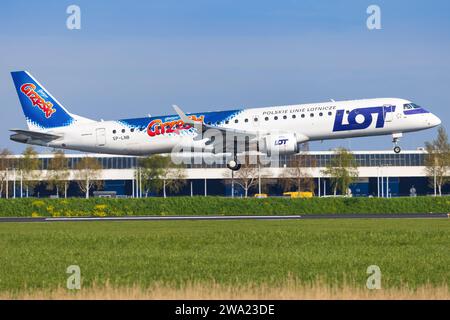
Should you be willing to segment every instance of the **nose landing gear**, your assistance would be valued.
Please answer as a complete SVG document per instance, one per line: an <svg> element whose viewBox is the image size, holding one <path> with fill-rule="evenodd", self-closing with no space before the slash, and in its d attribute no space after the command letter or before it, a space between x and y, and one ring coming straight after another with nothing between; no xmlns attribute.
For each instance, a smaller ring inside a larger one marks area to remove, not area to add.
<svg viewBox="0 0 450 320"><path fill-rule="evenodd" d="M400 146L398 146L399 139L402 135L401 133L399 134L393 134L392 137L393 135L393 139L392 141L394 146L393 151L397 154L398 154L402 151L401 150Z"/></svg>
<svg viewBox="0 0 450 320"><path fill-rule="evenodd" d="M394 145L394 151L395 153L399 153L403 150L399 147L398 142L403 135L401 132L397 132L392 134L392 142Z"/></svg>

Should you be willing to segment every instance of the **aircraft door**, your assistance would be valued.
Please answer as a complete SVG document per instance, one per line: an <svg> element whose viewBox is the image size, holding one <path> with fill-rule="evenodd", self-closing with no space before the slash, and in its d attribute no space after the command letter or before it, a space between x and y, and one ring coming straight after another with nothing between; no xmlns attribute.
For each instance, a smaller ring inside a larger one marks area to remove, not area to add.
<svg viewBox="0 0 450 320"><path fill-rule="evenodd" d="M393 118L394 118L394 114L395 106L391 105L384 105L383 107L383 111L384 121L387 122L392 122Z"/></svg>
<svg viewBox="0 0 450 320"><path fill-rule="evenodd" d="M97 128L96 131L96 146L105 146L106 144L106 137L105 128Z"/></svg>

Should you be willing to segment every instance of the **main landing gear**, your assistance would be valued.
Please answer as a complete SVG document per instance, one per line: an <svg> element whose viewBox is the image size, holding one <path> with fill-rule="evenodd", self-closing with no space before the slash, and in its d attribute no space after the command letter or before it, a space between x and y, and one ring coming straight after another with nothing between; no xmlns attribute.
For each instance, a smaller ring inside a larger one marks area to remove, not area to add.
<svg viewBox="0 0 450 320"><path fill-rule="evenodd" d="M227 162L227 168L233 171L237 171L241 168L241 164L239 162L237 158L237 149L238 151L237 144L237 137L234 137L233 144L233 159Z"/></svg>
<svg viewBox="0 0 450 320"><path fill-rule="evenodd" d="M233 160L230 160L227 164L227 168L233 171L237 171L241 168L241 164L238 161L236 156Z"/></svg>

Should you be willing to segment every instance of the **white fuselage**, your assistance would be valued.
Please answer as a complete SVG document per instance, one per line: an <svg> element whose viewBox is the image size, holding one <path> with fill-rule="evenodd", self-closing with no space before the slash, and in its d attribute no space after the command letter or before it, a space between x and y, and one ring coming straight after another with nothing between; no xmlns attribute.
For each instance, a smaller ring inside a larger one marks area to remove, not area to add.
<svg viewBox="0 0 450 320"><path fill-rule="evenodd" d="M343 101L267 107L261 108L250 108L239 110L195 113L196 117L201 118L208 125L226 129L233 129L248 132L258 132L262 134L294 134L300 138L298 143L309 141L393 134L398 134L430 128L440 124L439 118L422 108L413 108L408 100L393 98L378 98L361 100ZM180 118L177 115L88 123L53 129L46 131L63 137L46 145L52 147L63 148L88 152L129 155L145 155L170 152L177 145L181 143L195 143L195 138L198 133L194 128L175 130L170 129L163 132L156 127L159 123L168 128L175 125Z"/></svg>

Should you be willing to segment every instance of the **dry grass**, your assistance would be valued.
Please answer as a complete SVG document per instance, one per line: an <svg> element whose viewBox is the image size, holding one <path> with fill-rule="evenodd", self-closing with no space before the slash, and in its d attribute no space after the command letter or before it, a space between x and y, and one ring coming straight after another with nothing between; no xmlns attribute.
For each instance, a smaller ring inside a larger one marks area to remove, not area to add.
<svg viewBox="0 0 450 320"><path fill-rule="evenodd" d="M103 286L96 286L79 290L68 290L64 288L53 290L40 290L24 291L17 293L0 293L0 299L24 299L28 300L41 299L68 299L97 300L101 299L130 300L154 299L171 300L202 300L206 299L219 300L247 299L256 300L274 299L285 300L315 300L319 299L332 300L337 300L341 299L350 300L373 299L402 300L414 299L423 300L450 300L450 288L446 285L438 287L424 286L413 290L408 288L371 290L347 286L335 288L319 283L311 286L299 285L293 282L281 287L271 287L263 285L259 285L240 287L234 287L215 284L208 285L202 284L188 285L181 289L162 285L155 285L150 288L142 288L138 286L124 287L115 287L108 284Z"/></svg>

